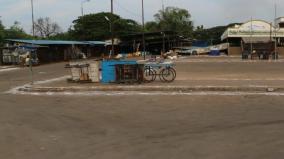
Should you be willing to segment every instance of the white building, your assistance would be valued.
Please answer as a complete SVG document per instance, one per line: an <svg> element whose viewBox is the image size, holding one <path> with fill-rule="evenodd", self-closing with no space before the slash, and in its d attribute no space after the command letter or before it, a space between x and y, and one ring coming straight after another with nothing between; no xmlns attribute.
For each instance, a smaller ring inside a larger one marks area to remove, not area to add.
<svg viewBox="0 0 284 159"><path fill-rule="evenodd" d="M273 26L274 24L261 20L251 20L242 24L243 25L236 25L227 29L223 34L221 38L223 40L222 41L230 43L230 46L228 50L228 54L231 55L241 55L243 51L244 51L248 48L246 47L249 43L250 47L251 45L250 50L255 50L259 49L263 51L272 52L274 52L276 47L276 51L280 54L284 55L284 17L280 17L275 20L276 26ZM275 42L276 40L276 44L275 46Z"/></svg>

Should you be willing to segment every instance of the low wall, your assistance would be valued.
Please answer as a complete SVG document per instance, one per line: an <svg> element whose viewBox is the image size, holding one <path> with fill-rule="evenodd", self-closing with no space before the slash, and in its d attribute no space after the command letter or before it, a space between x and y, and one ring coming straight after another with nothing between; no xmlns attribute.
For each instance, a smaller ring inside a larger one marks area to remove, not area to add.
<svg viewBox="0 0 284 159"><path fill-rule="evenodd" d="M242 53L242 51L241 47L229 47L228 54L230 56L234 55L233 56L239 55L240 57Z"/></svg>

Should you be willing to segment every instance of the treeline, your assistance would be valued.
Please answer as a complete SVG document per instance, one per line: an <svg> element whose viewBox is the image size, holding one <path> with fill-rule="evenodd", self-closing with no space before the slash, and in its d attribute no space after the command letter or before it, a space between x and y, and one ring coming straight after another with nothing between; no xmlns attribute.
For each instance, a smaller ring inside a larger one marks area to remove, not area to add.
<svg viewBox="0 0 284 159"><path fill-rule="evenodd" d="M105 40L111 38L111 31L110 26L112 26L114 35L117 38L132 34L141 33L142 31L142 25L135 21L130 19L125 19L117 15L104 12L94 14L90 14L83 16L78 17L78 19L74 20L72 25L66 32L62 32L62 30L58 24L54 22L49 18L40 18L36 20L35 25L35 38L25 32L21 26L19 22L15 22L15 24L9 28L5 28L0 21L0 43L3 43L3 39L30 39L34 38L39 39L68 40ZM199 26L195 28L192 20L191 15L188 10L174 7L168 7L164 10L160 10L157 14L154 15L154 21L147 22L145 25L145 31L147 32L174 31L178 33L178 35L188 38L207 41L213 43L220 43L220 37L225 30L229 26L223 26L206 29L205 30L203 26Z"/></svg>
<svg viewBox="0 0 284 159"><path fill-rule="evenodd" d="M16 21L13 26L12 26L9 28L5 28L0 20L0 45L2 45L4 41L4 39L31 39L32 37L32 36L26 33L20 25L20 23Z"/></svg>

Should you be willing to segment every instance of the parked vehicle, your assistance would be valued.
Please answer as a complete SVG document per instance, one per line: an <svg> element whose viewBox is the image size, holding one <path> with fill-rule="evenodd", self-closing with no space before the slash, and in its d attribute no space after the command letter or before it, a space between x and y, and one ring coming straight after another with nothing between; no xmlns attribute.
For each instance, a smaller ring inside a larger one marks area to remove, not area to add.
<svg viewBox="0 0 284 159"><path fill-rule="evenodd" d="M189 56L198 55L198 51L196 49L192 48L179 48L181 49L177 49L176 52L181 55L188 55Z"/></svg>

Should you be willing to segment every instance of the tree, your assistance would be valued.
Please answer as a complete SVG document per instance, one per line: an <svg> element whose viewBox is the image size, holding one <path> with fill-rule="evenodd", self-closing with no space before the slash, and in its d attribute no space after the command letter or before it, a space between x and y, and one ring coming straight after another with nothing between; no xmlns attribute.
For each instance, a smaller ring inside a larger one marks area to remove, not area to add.
<svg viewBox="0 0 284 159"><path fill-rule="evenodd" d="M3 43L3 41L5 37L5 28L2 23L2 21L0 21L0 47Z"/></svg>
<svg viewBox="0 0 284 159"><path fill-rule="evenodd" d="M193 34L194 38L198 40L207 41L208 43L217 44L221 43L221 37L223 33L224 33L227 28L233 26L237 24L240 25L240 23L233 23L226 26L218 26L206 29L205 30L203 26L198 26L194 32Z"/></svg>
<svg viewBox="0 0 284 159"><path fill-rule="evenodd" d="M34 25L35 25L35 32L37 36L44 38L48 38L52 36L54 36L62 32L61 28L60 27L56 22L52 22L50 18L46 17L47 18L41 18L37 19Z"/></svg>
<svg viewBox="0 0 284 159"><path fill-rule="evenodd" d="M17 21L15 21L13 27L12 25L9 29L5 30L5 38L10 39L16 39L31 38L31 36L26 33L20 25L21 24Z"/></svg>
<svg viewBox="0 0 284 159"><path fill-rule="evenodd" d="M153 32L160 31L159 26L158 28L158 23L157 22L149 21L151 22L147 22L145 25L145 30L148 32Z"/></svg>
<svg viewBox="0 0 284 159"><path fill-rule="evenodd" d="M91 14L87 15L79 17L79 18L73 21L73 26L69 31L72 37L78 40L105 40L111 37L110 25L112 22L112 25L115 37L119 38L120 37L124 35L132 34L134 33L141 32L141 26L136 22L132 20L128 19L124 19L117 15L109 13L101 12L103 13Z"/></svg>
<svg viewBox="0 0 284 159"><path fill-rule="evenodd" d="M52 36L47 39L51 40L77 40L75 39L71 36L69 32L62 32L64 33L60 33L56 35Z"/></svg>
<svg viewBox="0 0 284 159"><path fill-rule="evenodd" d="M114 29L115 35L118 36L118 37L127 35L141 32L142 31L142 27L135 21L130 19L121 19L121 18L115 22L114 23L113 25Z"/></svg>
<svg viewBox="0 0 284 159"><path fill-rule="evenodd" d="M148 29L150 31L175 31L179 34L183 36L190 37L192 36L193 28L193 23L191 20L191 16L187 9L182 9L174 7L168 7L164 10L160 10L159 13L155 14L154 17L155 17L155 21L153 22L148 22L146 25L146 29Z"/></svg>

